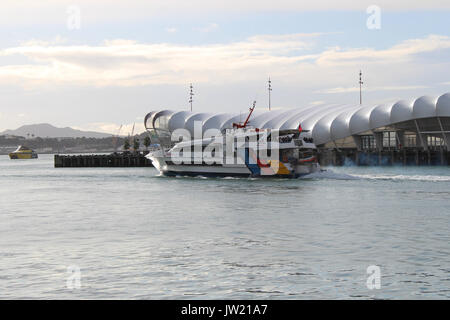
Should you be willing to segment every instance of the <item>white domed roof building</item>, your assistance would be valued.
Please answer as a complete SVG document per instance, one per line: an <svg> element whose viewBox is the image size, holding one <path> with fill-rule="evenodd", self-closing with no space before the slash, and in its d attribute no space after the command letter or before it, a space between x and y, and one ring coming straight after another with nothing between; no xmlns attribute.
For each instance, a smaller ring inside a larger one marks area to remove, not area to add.
<svg viewBox="0 0 450 320"><path fill-rule="evenodd" d="M257 128L286 129L297 129L300 123L304 130L309 130L316 145L323 150L327 149L363 151L397 151L410 148L421 150L446 149L450 140L450 92L437 97L423 96L411 101L400 101L386 104L362 106L358 105L322 105L303 107L287 110L280 110L261 112L251 117L249 125ZM193 137L194 133L194 123L201 126L203 132L209 129L223 130L227 128L231 128L233 123L243 121L247 115L220 113L199 113L184 111L161 110L150 112L145 118L145 126L149 131L157 130L159 135L165 132L168 136L177 129L186 129Z"/></svg>

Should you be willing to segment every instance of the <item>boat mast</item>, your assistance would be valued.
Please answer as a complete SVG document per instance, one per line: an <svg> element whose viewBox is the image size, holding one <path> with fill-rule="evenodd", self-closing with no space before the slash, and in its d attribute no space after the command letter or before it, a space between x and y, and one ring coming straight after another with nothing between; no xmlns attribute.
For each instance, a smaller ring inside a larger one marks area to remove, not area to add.
<svg viewBox="0 0 450 320"><path fill-rule="evenodd" d="M271 80L269 76L268 82L268 86L269 100L269 111L271 111L271 90L272 92Z"/></svg>

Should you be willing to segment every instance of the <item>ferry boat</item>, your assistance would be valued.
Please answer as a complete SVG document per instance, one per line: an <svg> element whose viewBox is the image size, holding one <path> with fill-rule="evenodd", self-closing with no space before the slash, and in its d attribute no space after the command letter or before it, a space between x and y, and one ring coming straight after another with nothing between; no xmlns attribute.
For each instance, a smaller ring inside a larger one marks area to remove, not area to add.
<svg viewBox="0 0 450 320"><path fill-rule="evenodd" d="M315 172L320 171L317 155L317 149L308 131L302 129L300 124L298 129L282 130L261 129L248 126L249 119L254 108L254 104L244 124L234 123L232 128L224 130L221 134L212 137L178 142L172 146L166 148L162 146L157 150L150 152L147 156L152 162L154 166L162 175L171 176L190 176L229 177L237 176L246 177L278 177L295 178Z"/></svg>
<svg viewBox="0 0 450 320"><path fill-rule="evenodd" d="M13 152L9 153L10 160L11 159L34 159L38 158L38 154L36 152L29 148L24 146L20 146Z"/></svg>

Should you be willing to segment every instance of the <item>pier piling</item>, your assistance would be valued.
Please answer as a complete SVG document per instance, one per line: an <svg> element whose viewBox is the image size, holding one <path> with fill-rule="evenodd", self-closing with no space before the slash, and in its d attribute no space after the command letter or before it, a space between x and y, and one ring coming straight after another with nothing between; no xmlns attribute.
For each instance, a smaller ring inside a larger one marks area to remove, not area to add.
<svg viewBox="0 0 450 320"><path fill-rule="evenodd" d="M115 153L108 155L54 155L54 167L57 168L84 167L152 167L152 163L151 160L147 159L144 154L140 153Z"/></svg>

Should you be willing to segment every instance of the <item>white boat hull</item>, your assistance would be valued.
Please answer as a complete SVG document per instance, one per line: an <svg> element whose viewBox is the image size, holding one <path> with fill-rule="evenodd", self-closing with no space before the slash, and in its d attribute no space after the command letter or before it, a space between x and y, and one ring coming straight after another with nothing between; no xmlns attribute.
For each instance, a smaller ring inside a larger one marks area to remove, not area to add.
<svg viewBox="0 0 450 320"><path fill-rule="evenodd" d="M301 135L301 131L295 130L286 130L280 131L265 129L240 129L228 131L223 135L219 135L212 138L206 138L194 140L182 141L170 147L159 149L146 155L161 174L171 176L234 176L257 177L277 177L294 178L312 173L320 170L317 158L316 148L311 138Z"/></svg>
<svg viewBox="0 0 450 320"><path fill-rule="evenodd" d="M204 164L171 164L171 160L153 155L148 157L152 162L154 166L162 175L169 176L195 176L218 177L265 177L269 178L274 177L295 178L310 174L314 172L320 171L320 166L317 162L299 165L298 165L288 173L280 174L275 173L273 174L256 174L249 169L245 164L233 164L235 165L219 164L210 165Z"/></svg>

